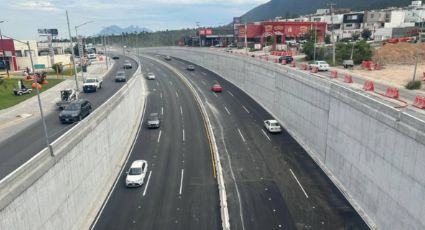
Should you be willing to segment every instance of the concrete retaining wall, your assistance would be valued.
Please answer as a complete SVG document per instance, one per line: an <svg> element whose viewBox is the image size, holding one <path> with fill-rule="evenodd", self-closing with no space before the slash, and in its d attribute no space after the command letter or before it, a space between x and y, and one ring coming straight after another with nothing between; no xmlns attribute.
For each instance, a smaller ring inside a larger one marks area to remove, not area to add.
<svg viewBox="0 0 425 230"><path fill-rule="evenodd" d="M46 148L21 167L0 182L0 229L41 229L45 230L70 229L86 229L106 196L126 157L139 125L144 107L145 81L142 76L138 75L129 80L112 98L57 140L52 145L54 158Z"/></svg>
<svg viewBox="0 0 425 230"><path fill-rule="evenodd" d="M143 52L154 52L178 57L203 66L219 74L246 92L275 116L285 127L303 146L339 188L370 226L377 229L425 229L425 122L370 98L365 93L357 92L347 88L342 84L336 84L328 80L315 77L307 73L256 59L203 49L179 48L147 48Z"/></svg>

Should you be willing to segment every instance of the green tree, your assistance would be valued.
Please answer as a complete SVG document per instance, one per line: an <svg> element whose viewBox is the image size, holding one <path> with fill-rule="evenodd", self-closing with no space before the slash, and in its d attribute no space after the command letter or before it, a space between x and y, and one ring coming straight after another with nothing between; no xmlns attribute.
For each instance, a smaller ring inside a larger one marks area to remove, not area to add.
<svg viewBox="0 0 425 230"><path fill-rule="evenodd" d="M325 38L325 44L331 44L331 40L330 35L326 35Z"/></svg>
<svg viewBox="0 0 425 230"><path fill-rule="evenodd" d="M372 34L371 30L370 30L367 28L366 28L361 32L361 36L364 40L368 40L370 39Z"/></svg>
<svg viewBox="0 0 425 230"><path fill-rule="evenodd" d="M359 40L360 36L360 33L356 32L352 34L352 38L354 42L355 41Z"/></svg>

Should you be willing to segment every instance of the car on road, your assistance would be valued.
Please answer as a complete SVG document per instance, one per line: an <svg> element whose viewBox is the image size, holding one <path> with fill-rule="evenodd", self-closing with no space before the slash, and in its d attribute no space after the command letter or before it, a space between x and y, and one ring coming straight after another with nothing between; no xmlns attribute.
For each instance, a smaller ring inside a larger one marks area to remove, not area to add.
<svg viewBox="0 0 425 230"><path fill-rule="evenodd" d="M99 79L95 77L89 77L91 78L87 78L83 83L83 91L84 93L91 92L96 92L97 90L102 88L102 84L103 80L101 78Z"/></svg>
<svg viewBox="0 0 425 230"><path fill-rule="evenodd" d="M171 57L167 55L167 56L164 57L165 60L170 61L172 58Z"/></svg>
<svg viewBox="0 0 425 230"><path fill-rule="evenodd" d="M92 105L91 104L88 100L84 99L79 99L74 101L73 101L67 106L59 113L59 119L61 123L71 123L75 122L80 121L91 113L92 109Z"/></svg>
<svg viewBox="0 0 425 230"><path fill-rule="evenodd" d="M128 187L138 187L143 185L146 175L148 167L148 165L147 161L143 160L137 160L133 162L132 163L128 171L127 170L127 175L125 181L125 185Z"/></svg>
<svg viewBox="0 0 425 230"><path fill-rule="evenodd" d="M294 60L292 56L280 56L279 59L279 63L282 63L283 60L286 60L286 63L289 64Z"/></svg>
<svg viewBox="0 0 425 230"><path fill-rule="evenodd" d="M116 75L115 76L115 82L125 82L127 79L125 71L117 71Z"/></svg>
<svg viewBox="0 0 425 230"><path fill-rule="evenodd" d="M329 71L330 67L328 63L325 61L316 61L310 64L309 65L309 69L312 69L316 67L318 69L316 70L323 71Z"/></svg>
<svg viewBox="0 0 425 230"><path fill-rule="evenodd" d="M222 92L222 86L219 84L214 84L211 89L213 92Z"/></svg>
<svg viewBox="0 0 425 230"><path fill-rule="evenodd" d="M192 71L196 70L195 69L194 65L188 65L187 68L187 70Z"/></svg>
<svg viewBox="0 0 425 230"><path fill-rule="evenodd" d="M95 53L89 53L88 55L87 53L87 58L90 59L96 59L96 57L97 57Z"/></svg>
<svg viewBox="0 0 425 230"><path fill-rule="evenodd" d="M148 72L150 73L147 73L147 79L150 80L155 80L155 76L152 72Z"/></svg>
<svg viewBox="0 0 425 230"><path fill-rule="evenodd" d="M131 60L125 60L124 65L123 63L123 68L126 69L132 69L132 65L130 61Z"/></svg>
<svg viewBox="0 0 425 230"><path fill-rule="evenodd" d="M282 129L279 123L275 120L265 120L264 123L265 128L270 132L273 133L277 133L282 131Z"/></svg>
<svg viewBox="0 0 425 230"><path fill-rule="evenodd" d="M159 128L160 126L160 121L158 113L150 113L148 118L147 119L146 124L148 128Z"/></svg>
<svg viewBox="0 0 425 230"><path fill-rule="evenodd" d="M113 56L112 59L115 60L119 60L119 56Z"/></svg>
<svg viewBox="0 0 425 230"><path fill-rule="evenodd" d="M343 66L345 69L349 68L353 68L354 66L354 61L350 59L348 60L343 60Z"/></svg>

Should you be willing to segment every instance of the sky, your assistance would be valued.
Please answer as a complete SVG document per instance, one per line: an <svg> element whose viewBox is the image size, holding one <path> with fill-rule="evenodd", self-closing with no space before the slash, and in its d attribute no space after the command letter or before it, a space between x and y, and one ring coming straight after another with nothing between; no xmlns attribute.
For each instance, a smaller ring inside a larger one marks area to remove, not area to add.
<svg viewBox="0 0 425 230"><path fill-rule="evenodd" d="M195 28L198 21L201 27L221 26L232 22L233 18L242 15L253 8L270 0L125 0L12 0L0 0L1 9L0 20L0 28L2 33L15 39L30 40L43 40L37 33L37 29L56 28L60 31L58 38L69 38L66 16L68 10L71 28L71 34L75 36L74 26L90 21L92 22L78 28L78 34L86 36L95 35L104 28L113 25L127 27L131 25L148 28L154 31L170 29Z"/></svg>

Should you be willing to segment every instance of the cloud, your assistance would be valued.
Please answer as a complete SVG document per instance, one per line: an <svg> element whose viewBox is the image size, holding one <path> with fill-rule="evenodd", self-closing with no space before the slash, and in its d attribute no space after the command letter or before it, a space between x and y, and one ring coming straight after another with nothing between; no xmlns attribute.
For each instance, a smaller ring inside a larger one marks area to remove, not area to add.
<svg viewBox="0 0 425 230"><path fill-rule="evenodd" d="M55 6L51 1L47 0L25 0L23 1L16 1L12 6L21 10L29 10L48 11L59 11L60 9Z"/></svg>

